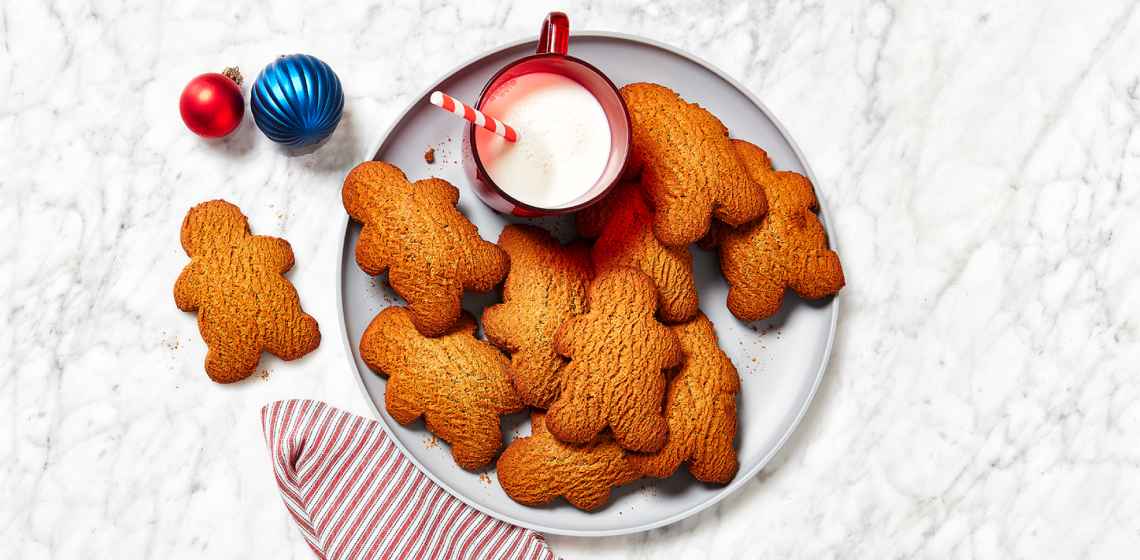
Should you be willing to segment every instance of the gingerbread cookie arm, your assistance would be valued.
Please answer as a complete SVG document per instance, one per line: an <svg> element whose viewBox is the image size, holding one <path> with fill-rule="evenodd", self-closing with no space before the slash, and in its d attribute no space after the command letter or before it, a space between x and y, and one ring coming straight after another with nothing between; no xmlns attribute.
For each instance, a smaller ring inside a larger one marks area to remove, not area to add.
<svg viewBox="0 0 1140 560"><path fill-rule="evenodd" d="M404 267L392 267L389 272L389 282L395 291L404 297L413 323L420 332L426 336L433 337L444 334L455 322L461 312L462 286L457 284L435 286L431 289L424 289L423 278L416 275Z"/></svg>
<svg viewBox="0 0 1140 560"><path fill-rule="evenodd" d="M402 376L388 376L388 382L385 392L385 409L400 425L407 425L421 418L425 412L424 408L420 403L420 397L414 380L406 379Z"/></svg>
<svg viewBox="0 0 1140 560"><path fill-rule="evenodd" d="M275 237L258 235L249 237L246 242L250 249L271 264L275 271L279 273L284 273L290 270L295 264L294 254L288 241L284 239Z"/></svg>
<svg viewBox="0 0 1140 560"><path fill-rule="evenodd" d="M495 244L480 239L478 244L473 247L470 254L471 263L467 268L467 274L464 288L479 292L486 292L492 289L502 281L509 270L509 256Z"/></svg>
<svg viewBox="0 0 1140 560"><path fill-rule="evenodd" d="M752 321L771 316L779 312L786 289L783 283L758 272L751 276L745 276L746 280L734 284L730 284L727 299L727 307L736 317L744 321Z"/></svg>
<svg viewBox="0 0 1140 560"><path fill-rule="evenodd" d="M284 360L289 361L297 359L316 349L319 345L321 338L318 322L311 316L301 311L299 305L279 328L273 330L265 344L266 350Z"/></svg>
<svg viewBox="0 0 1140 560"><path fill-rule="evenodd" d="M372 276L380 275L392 265L382 250L387 245L385 240L387 233L384 227L371 225L365 222L361 229L360 236L355 249L355 258L358 265L364 272Z"/></svg>
<svg viewBox="0 0 1140 560"><path fill-rule="evenodd" d="M665 246L676 247L685 246L702 238L708 231L711 225L712 211L711 205L707 205L707 209L694 211L694 204L684 205L677 203L665 203L655 196L654 203L656 208L654 222L654 234Z"/></svg>
<svg viewBox="0 0 1140 560"><path fill-rule="evenodd" d="M200 274L199 267L196 263L192 262L183 269L176 281L173 292L176 305L180 310L187 312L196 311L199 306L199 301L200 295L198 289L198 280L196 277Z"/></svg>
<svg viewBox="0 0 1140 560"><path fill-rule="evenodd" d="M452 206L456 206L460 198L460 194L458 189L446 181L438 178L432 177L414 182L413 187L416 196L420 196L439 201L440 203Z"/></svg>
<svg viewBox="0 0 1140 560"><path fill-rule="evenodd" d="M789 284L793 291L808 299L820 299L836 293L844 286L845 281L840 261L837 253L827 249L811 249L801 256L799 263L792 268L789 280Z"/></svg>

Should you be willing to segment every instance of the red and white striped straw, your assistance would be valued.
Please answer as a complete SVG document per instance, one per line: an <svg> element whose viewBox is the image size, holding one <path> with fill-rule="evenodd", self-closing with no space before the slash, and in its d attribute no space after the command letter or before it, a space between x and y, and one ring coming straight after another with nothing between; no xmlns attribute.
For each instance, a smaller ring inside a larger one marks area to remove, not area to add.
<svg viewBox="0 0 1140 560"><path fill-rule="evenodd" d="M516 131L508 125L492 117L488 116L476 109L450 96L439 91L435 91L430 96L430 102L434 105L450 112L476 125L501 136L511 143L517 141L518 136Z"/></svg>

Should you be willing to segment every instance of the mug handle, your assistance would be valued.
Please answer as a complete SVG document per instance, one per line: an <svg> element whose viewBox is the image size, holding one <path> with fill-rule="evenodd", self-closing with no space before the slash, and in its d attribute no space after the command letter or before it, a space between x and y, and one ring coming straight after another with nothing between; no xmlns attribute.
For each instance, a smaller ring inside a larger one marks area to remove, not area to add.
<svg viewBox="0 0 1140 560"><path fill-rule="evenodd" d="M566 55L568 51L569 31L569 23L568 16L562 12L550 12L542 25L536 53L541 54L552 53L562 55Z"/></svg>

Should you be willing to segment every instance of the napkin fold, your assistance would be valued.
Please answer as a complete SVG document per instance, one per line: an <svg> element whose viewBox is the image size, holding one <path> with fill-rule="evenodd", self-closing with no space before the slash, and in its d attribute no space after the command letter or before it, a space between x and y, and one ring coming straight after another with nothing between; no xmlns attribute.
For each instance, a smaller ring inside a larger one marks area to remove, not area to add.
<svg viewBox="0 0 1140 560"><path fill-rule="evenodd" d="M503 522L470 507L437 486L398 450L381 424L313 400L286 400L268 404L262 411L263 429L284 503L315 554L322 559L390 558L468 559L477 558L553 560L553 555L541 534Z"/></svg>

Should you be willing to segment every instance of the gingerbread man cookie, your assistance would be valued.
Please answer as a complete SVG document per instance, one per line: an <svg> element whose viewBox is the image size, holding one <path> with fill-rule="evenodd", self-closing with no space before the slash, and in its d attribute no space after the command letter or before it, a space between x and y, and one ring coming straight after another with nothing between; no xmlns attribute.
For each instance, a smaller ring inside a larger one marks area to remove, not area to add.
<svg viewBox="0 0 1140 560"><path fill-rule="evenodd" d="M361 358L371 369L388 377L385 395L385 409L397 422L407 425L423 416L427 429L451 445L453 457L462 468L473 470L490 464L501 447L500 416L520 411L524 407L510 383L507 358L491 344L474 338L476 325L473 317L464 312L450 329L436 338L425 337L413 325L411 312L404 307L388 307L379 313L366 328L360 343Z"/></svg>
<svg viewBox="0 0 1140 560"><path fill-rule="evenodd" d="M534 412L531 417L532 435L513 440L497 461L497 475L501 486L510 497L523 505L538 506L546 504L561 496L574 506L585 511L595 511L608 501L611 489L640 478L640 474L630 464L627 453L606 432L587 444L578 445L562 442L551 435L545 426L543 414Z"/></svg>
<svg viewBox="0 0 1140 560"><path fill-rule="evenodd" d="M343 204L350 216L363 225L356 247L356 262L367 274L376 275L388 270L388 281L396 292L407 301L412 320L419 332L427 336L438 336L447 331L459 317L461 298L465 290L487 292L502 280L508 270L508 257L501 249L480 237L475 227L456 207L459 191L443 179L431 178L410 183L400 169L387 163L371 161L360 164L347 175L342 192Z"/></svg>
<svg viewBox="0 0 1140 560"><path fill-rule="evenodd" d="M205 361L206 372L214 382L231 383L245 378L254 373L263 349L285 360L297 359L317 348L321 340L317 321L302 310L297 292L283 274L293 267L294 257L289 242L279 238L252 235L246 218L238 207L223 200L214 200L194 206L184 218L181 230L181 243L191 262L183 269L174 286L174 296L177 307L184 311L197 311L200 332L209 349Z"/></svg>
<svg viewBox="0 0 1140 560"><path fill-rule="evenodd" d="M682 462L689 461L689 472L700 481L726 484L735 476L738 463L733 443L737 430L737 409L736 396L740 388L739 376L734 366L719 346L713 325L704 314L699 314L692 321L671 327L677 335L685 355L685 362L670 381L666 394L664 409L670 436L662 450L649 454L633 454L630 459L636 469L643 474L659 478L670 477Z"/></svg>
<svg viewBox="0 0 1140 560"><path fill-rule="evenodd" d="M567 360L555 353L553 341L555 332L566 319L586 311L587 291L592 274L588 245L578 242L563 246L542 228L525 225L507 225L497 243L510 256L510 268L503 291L503 303L485 309L482 319L485 334L490 341L511 353L511 378L523 402L544 409L558 396L561 386L561 369Z"/></svg>
<svg viewBox="0 0 1140 560"><path fill-rule="evenodd" d="M572 443L590 443L606 426L610 427L618 444L629 450L652 452L664 446L667 435L667 425L661 410L666 381L662 370L678 365L682 358L681 347L674 333L655 319L657 296L653 281L638 269L616 268L597 276L589 290L589 312L566 321L555 335L555 349L570 360L563 370L563 388L559 397L551 406L546 417L547 429L560 440Z"/></svg>
<svg viewBox="0 0 1140 560"><path fill-rule="evenodd" d="M712 242L718 245L722 272L730 286L727 304L734 316L746 321L758 320L775 314L780 308L786 289L790 288L802 297L809 299L820 299L837 293L846 283L838 255L828 248L826 233L816 214L818 206L810 181L798 173L773 170L770 160L763 150L745 141L733 140L734 146L750 173L766 191L770 206L769 212L761 221L739 228L717 227Z"/></svg>
<svg viewBox="0 0 1140 560"><path fill-rule="evenodd" d="M631 170L641 170L641 180L655 208L654 231L659 241L670 246L685 246L700 239L709 230L712 217L732 226L738 226L759 218L767 209L764 193L748 174L733 150L726 127L710 112L686 101L667 87L650 83L633 83L620 89L629 111L632 127Z"/></svg>

